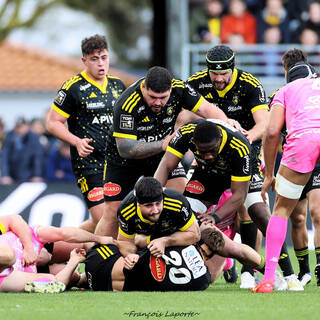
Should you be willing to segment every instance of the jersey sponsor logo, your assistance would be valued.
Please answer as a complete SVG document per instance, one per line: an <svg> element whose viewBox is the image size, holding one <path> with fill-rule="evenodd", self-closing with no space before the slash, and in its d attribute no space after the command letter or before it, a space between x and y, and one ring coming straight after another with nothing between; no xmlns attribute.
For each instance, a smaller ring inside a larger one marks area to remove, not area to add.
<svg viewBox="0 0 320 320"><path fill-rule="evenodd" d="M186 190L191 193L198 194L202 194L205 190L204 186L198 181L196 180L192 180L194 181L189 181L186 187Z"/></svg>
<svg viewBox="0 0 320 320"><path fill-rule="evenodd" d="M134 120L133 116L129 115L121 114L120 117L120 129L122 129L133 130L134 124Z"/></svg>
<svg viewBox="0 0 320 320"><path fill-rule="evenodd" d="M248 155L244 156L244 158L246 162L246 163L243 167L243 171L245 174L249 174L250 172L250 159Z"/></svg>
<svg viewBox="0 0 320 320"><path fill-rule="evenodd" d="M175 144L182 136L183 135L179 132L181 131L177 131L172 140L171 141L172 144Z"/></svg>
<svg viewBox="0 0 320 320"><path fill-rule="evenodd" d="M228 112L236 112L234 111L242 110L242 106L228 106Z"/></svg>
<svg viewBox="0 0 320 320"><path fill-rule="evenodd" d="M196 279L202 276L202 275L206 274L207 270L203 260L200 254L193 245L191 245L186 248L182 250L182 256L188 268L191 272L193 275L194 279Z"/></svg>
<svg viewBox="0 0 320 320"><path fill-rule="evenodd" d="M92 124L101 124L105 122L107 122L107 124L112 124L113 122L113 116L111 115L103 115L99 117L97 116L95 116L92 122Z"/></svg>
<svg viewBox="0 0 320 320"><path fill-rule="evenodd" d="M61 90L57 93L55 100L56 103L61 106L63 103L66 97L66 93Z"/></svg>
<svg viewBox="0 0 320 320"><path fill-rule="evenodd" d="M266 98L264 90L262 86L260 84L258 87L260 91L260 93L259 98L260 102L264 102L264 103L266 102Z"/></svg>
<svg viewBox="0 0 320 320"><path fill-rule="evenodd" d="M104 191L104 195L109 196L113 196L118 195L121 191L122 190L120 185L111 182L107 182L104 186L103 191Z"/></svg>
<svg viewBox="0 0 320 320"><path fill-rule="evenodd" d="M202 81L199 85L199 89L207 88L211 88L214 86L212 84L206 83L202 83Z"/></svg>
<svg viewBox="0 0 320 320"><path fill-rule="evenodd" d="M173 121L173 118L169 117L166 117L168 118L163 119L163 123L169 123Z"/></svg>
<svg viewBox="0 0 320 320"><path fill-rule="evenodd" d="M81 85L80 87L80 91L84 91L90 87L92 86L90 85L92 84L88 83L85 85Z"/></svg>
<svg viewBox="0 0 320 320"><path fill-rule="evenodd" d="M96 187L94 188L89 192L87 197L89 201L96 202L94 201L99 201L103 199L104 191L102 187Z"/></svg>
<svg viewBox="0 0 320 320"><path fill-rule="evenodd" d="M105 106L104 102L90 102L92 103L87 103L87 109L91 110L94 109L100 109L105 107Z"/></svg>
<svg viewBox="0 0 320 320"><path fill-rule="evenodd" d="M317 174L319 175L315 175L313 178L313 182L312 185L315 186L319 186L320 184L320 174Z"/></svg>
<svg viewBox="0 0 320 320"><path fill-rule="evenodd" d="M137 113L141 113L144 109L145 111L145 106L140 106L137 112Z"/></svg>
<svg viewBox="0 0 320 320"><path fill-rule="evenodd" d="M151 130L154 126L155 125L152 125L148 126L142 126L137 128L138 131L147 131Z"/></svg>
<svg viewBox="0 0 320 320"><path fill-rule="evenodd" d="M197 94L197 93L194 88L193 88L187 83L186 82L185 86L188 90L188 93L192 96L196 96Z"/></svg>
<svg viewBox="0 0 320 320"><path fill-rule="evenodd" d="M166 267L165 263L162 258L158 258L152 255L150 257L150 267L151 273L153 277L156 281L161 282L164 280L166 272Z"/></svg>

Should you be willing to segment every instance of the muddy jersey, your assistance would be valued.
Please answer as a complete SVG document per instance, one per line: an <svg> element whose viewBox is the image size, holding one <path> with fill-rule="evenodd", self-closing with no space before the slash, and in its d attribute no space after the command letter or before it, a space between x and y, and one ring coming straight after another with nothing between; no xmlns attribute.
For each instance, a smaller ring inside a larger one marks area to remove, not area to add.
<svg viewBox="0 0 320 320"><path fill-rule="evenodd" d="M112 165L121 166L125 165L134 167L138 165L142 166L151 165L158 165L163 153L139 160L135 159L127 159L121 158L118 152L116 144L115 137L123 138L147 142L151 142L161 140L172 133L176 119L182 108L196 112L203 101L203 97L187 84L180 80L172 79L172 91L169 100L159 113L152 112L151 108L147 106L143 98L141 86L145 80L141 79L128 88L122 95L117 102L114 108L114 118L113 131L109 132L107 143L107 154L106 152L107 165L112 164Z"/></svg>
<svg viewBox="0 0 320 320"><path fill-rule="evenodd" d="M191 245L187 247L183 246L167 247L164 254L161 258L157 258L151 255L149 250L145 249L140 255L139 259L132 270L124 269L125 281L123 291L191 291L204 290L210 285L210 273L204 262L202 255L196 245Z"/></svg>
<svg viewBox="0 0 320 320"><path fill-rule="evenodd" d="M53 104L52 108L67 119L69 131L80 138L91 138L94 140L89 144L94 147L94 151L88 156L83 158L79 156L76 148L71 146L71 159L74 172L76 176L94 174L98 173L103 171L106 143L107 135L112 125L113 119L113 108L116 100L125 89L124 85L120 79L112 76L107 75L102 86L97 83L93 80L84 71L79 74L66 81L58 92Z"/></svg>
<svg viewBox="0 0 320 320"><path fill-rule="evenodd" d="M181 194L173 189L165 188L163 194L163 209L157 222L152 222L146 219L142 216L140 208L137 204L136 198L133 191L130 192L121 203L117 213L119 224L119 233L127 238L133 238L136 233L147 235L149 240L170 235L177 231L183 231L189 228L195 220L195 216L186 198Z"/></svg>
<svg viewBox="0 0 320 320"><path fill-rule="evenodd" d="M176 133L174 137L170 142L167 148L167 151L182 159L183 155L190 149L193 153L197 162L199 168L204 171L209 173L213 173L220 176L231 176L231 181L251 181L252 161L250 156L251 150L251 146L247 139L239 131L220 120L197 119L181 127ZM204 121L211 121L217 125L222 135L222 141L216 159L212 162L208 162L200 158L193 139L194 131L197 125Z"/></svg>
<svg viewBox="0 0 320 320"><path fill-rule="evenodd" d="M207 68L190 77L187 82L203 96L208 101L216 104L219 108L223 110L227 117L237 120L245 130L250 130L255 124L253 117L254 112L261 109L268 110L268 106L264 89L260 81L251 74L239 69L234 69L232 82L223 90L219 91L213 88Z"/></svg>

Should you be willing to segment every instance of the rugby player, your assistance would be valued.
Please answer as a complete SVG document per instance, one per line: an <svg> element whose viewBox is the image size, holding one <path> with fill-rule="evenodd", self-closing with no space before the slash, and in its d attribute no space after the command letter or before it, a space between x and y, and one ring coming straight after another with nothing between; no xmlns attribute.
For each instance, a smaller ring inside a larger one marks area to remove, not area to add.
<svg viewBox="0 0 320 320"><path fill-rule="evenodd" d="M108 45L105 37L97 35L83 39L81 46L83 56L82 60L85 70L66 81L58 92L49 113L46 125L47 131L70 145L72 166L77 182L92 218L81 225L84 230L94 232L97 223L103 214L104 203L103 194L103 169L107 135L112 126L113 108L116 100L125 89L124 85L121 80L108 74L109 68L109 56ZM64 126L67 121L68 127Z"/></svg>

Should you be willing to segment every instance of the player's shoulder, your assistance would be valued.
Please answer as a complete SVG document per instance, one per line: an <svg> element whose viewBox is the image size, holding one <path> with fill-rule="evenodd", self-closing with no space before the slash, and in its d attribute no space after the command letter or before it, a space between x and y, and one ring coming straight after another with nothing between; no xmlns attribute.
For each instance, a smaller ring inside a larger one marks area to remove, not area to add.
<svg viewBox="0 0 320 320"><path fill-rule="evenodd" d="M185 87L185 83L184 81L179 79L173 78L172 81L172 86L173 90L175 88L183 88Z"/></svg>
<svg viewBox="0 0 320 320"><path fill-rule="evenodd" d="M207 79L208 71L207 69L204 69L195 73L187 79L187 82L191 83L195 83L201 80L203 81L206 77Z"/></svg>
<svg viewBox="0 0 320 320"><path fill-rule="evenodd" d="M61 88L63 90L68 91L80 89L79 88L81 84L82 86L84 79L80 73L78 74L73 76L64 82Z"/></svg>
<svg viewBox="0 0 320 320"><path fill-rule="evenodd" d="M185 197L181 193L176 190L169 188L164 188L163 194L164 196L163 200L164 204L164 208L176 210L175 211L178 209L181 209L182 205L187 201Z"/></svg>
<svg viewBox="0 0 320 320"><path fill-rule="evenodd" d="M127 220L130 218L132 213L136 213L136 199L133 191L132 191L128 193L128 194L121 202L118 211L118 215L122 216L123 217Z"/></svg>
<svg viewBox="0 0 320 320"><path fill-rule="evenodd" d="M122 80L118 77L113 75L109 75L109 74L107 75L108 81L109 81L116 84L120 84L124 86L124 84Z"/></svg>
<svg viewBox="0 0 320 320"><path fill-rule="evenodd" d="M259 79L252 74L243 70L239 69L236 69L238 73L238 77L239 81L243 83L249 87L257 87L262 85Z"/></svg>

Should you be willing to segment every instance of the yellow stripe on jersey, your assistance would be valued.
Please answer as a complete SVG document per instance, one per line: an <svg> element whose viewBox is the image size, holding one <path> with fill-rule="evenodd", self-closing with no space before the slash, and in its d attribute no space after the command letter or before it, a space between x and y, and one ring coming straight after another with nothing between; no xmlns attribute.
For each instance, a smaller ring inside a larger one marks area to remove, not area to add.
<svg viewBox="0 0 320 320"><path fill-rule="evenodd" d="M187 125L183 125L180 129L182 135L189 133L191 133L195 130L196 124L185 124Z"/></svg>
<svg viewBox="0 0 320 320"><path fill-rule="evenodd" d="M261 104L263 105L259 105L251 109L251 113L253 114L255 112L259 110L265 110L269 111L269 108L267 104Z"/></svg>
<svg viewBox="0 0 320 320"><path fill-rule="evenodd" d="M239 79L247 82L251 84L255 87L259 86L260 84L261 86L261 82L256 78L250 74L249 74L245 72L243 72L239 78Z"/></svg>
<svg viewBox="0 0 320 320"><path fill-rule="evenodd" d="M113 136L116 137L128 139L137 140L137 136L135 135L121 133L115 132L114 131Z"/></svg>
<svg viewBox="0 0 320 320"><path fill-rule="evenodd" d="M85 80L93 85L99 89L102 93L106 93L106 89L108 84L108 79L106 76L102 85L101 85L95 81L90 77L88 75L85 70L81 72L81 74Z"/></svg>
<svg viewBox="0 0 320 320"><path fill-rule="evenodd" d="M238 152L241 158L249 154L249 151L246 145L239 140L235 138L233 138L230 143L230 146L238 151Z"/></svg>
<svg viewBox="0 0 320 320"><path fill-rule="evenodd" d="M180 209L172 207L173 206L164 205L163 208L174 211L180 212L181 211L181 207Z"/></svg>
<svg viewBox="0 0 320 320"><path fill-rule="evenodd" d="M108 73L107 77L111 79L116 79L121 80L119 77L110 75Z"/></svg>
<svg viewBox="0 0 320 320"><path fill-rule="evenodd" d="M106 261L107 257L100 249L100 248L95 249L97 250L97 251L103 258L104 259L105 259Z"/></svg>
<svg viewBox="0 0 320 320"><path fill-rule="evenodd" d="M240 177L236 176L231 176L231 181L239 181L237 182L250 181L251 179L251 175L249 176Z"/></svg>
<svg viewBox="0 0 320 320"><path fill-rule="evenodd" d="M183 227L178 230L183 231L184 231L188 229L193 223L195 220L195 216L192 212L192 215L190 219Z"/></svg>
<svg viewBox="0 0 320 320"><path fill-rule="evenodd" d="M66 91L75 83L81 80L82 78L79 76L77 75L73 77L68 80L63 84L62 89L66 90Z"/></svg>
<svg viewBox="0 0 320 320"><path fill-rule="evenodd" d="M222 134L222 141L220 145L218 153L220 153L223 149L226 143L227 139L227 133L222 127L218 125L217 128L218 126L218 130L219 128Z"/></svg>
<svg viewBox="0 0 320 320"><path fill-rule="evenodd" d="M172 79L172 87L180 87L184 88L185 86L184 82L180 80L174 79Z"/></svg>
<svg viewBox="0 0 320 320"><path fill-rule="evenodd" d="M177 204L181 206L183 203L183 202L177 199L165 197L164 200L164 202L168 202L168 203L170 202L174 204Z"/></svg>
<svg viewBox="0 0 320 320"><path fill-rule="evenodd" d="M189 77L187 81L190 81L205 77L207 74L207 69L204 69L204 70L197 72L193 75L194 76Z"/></svg>
<svg viewBox="0 0 320 320"><path fill-rule="evenodd" d="M2 222L0 220L0 234L4 234L6 231L6 230Z"/></svg>
<svg viewBox="0 0 320 320"><path fill-rule="evenodd" d="M110 257L111 256L107 250L103 247L98 248L108 257Z"/></svg>
<svg viewBox="0 0 320 320"><path fill-rule="evenodd" d="M128 206L122 210L121 211L121 215L126 219L124 220L129 220L134 214L135 216L136 210L136 208L134 204L132 204Z"/></svg>
<svg viewBox="0 0 320 320"><path fill-rule="evenodd" d="M135 234L133 234L131 235L126 233L119 227L118 231L119 231L120 234L126 238L131 239L135 237Z"/></svg>
<svg viewBox="0 0 320 320"><path fill-rule="evenodd" d="M204 101L204 97L202 95L196 104L191 111L192 112L196 113L200 106L203 102Z"/></svg>
<svg viewBox="0 0 320 320"><path fill-rule="evenodd" d="M151 235L147 236L146 242L148 243L146 244L149 244L151 240Z"/></svg>
<svg viewBox="0 0 320 320"><path fill-rule="evenodd" d="M51 108L61 115L66 118L69 118L70 116L70 115L62 110L53 103L51 106Z"/></svg>
<svg viewBox="0 0 320 320"><path fill-rule="evenodd" d="M171 153L181 159L182 159L184 155L176 150L169 146L167 146L166 151L167 151Z"/></svg>
<svg viewBox="0 0 320 320"><path fill-rule="evenodd" d="M130 113L128 110L133 108L132 106L134 103L134 107L136 105L137 101L141 100L140 99L140 97L138 93L137 92L133 92L126 100L123 104L122 107L122 109Z"/></svg>

